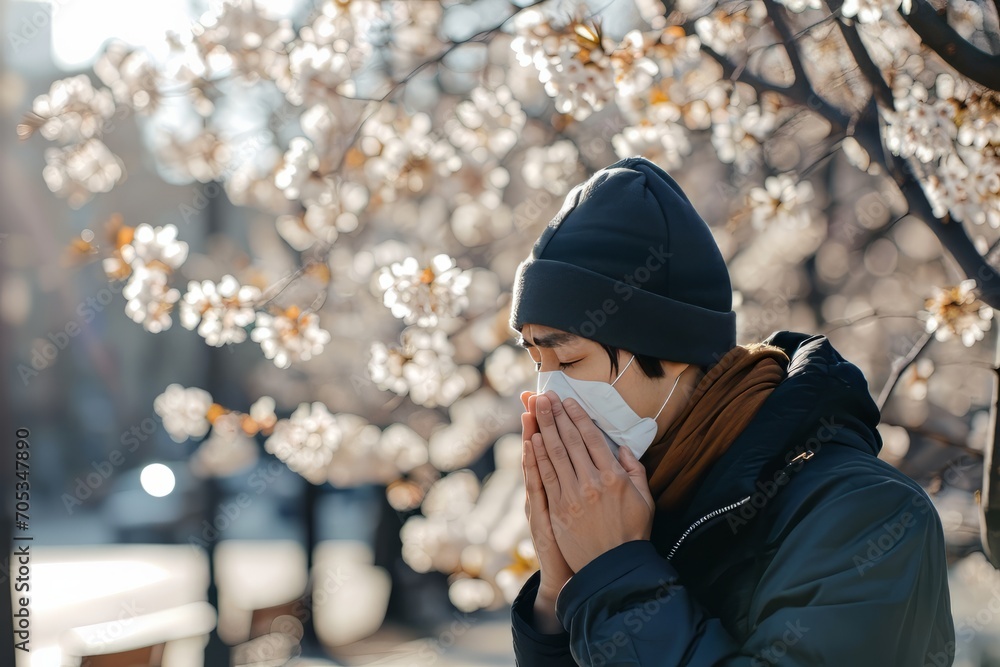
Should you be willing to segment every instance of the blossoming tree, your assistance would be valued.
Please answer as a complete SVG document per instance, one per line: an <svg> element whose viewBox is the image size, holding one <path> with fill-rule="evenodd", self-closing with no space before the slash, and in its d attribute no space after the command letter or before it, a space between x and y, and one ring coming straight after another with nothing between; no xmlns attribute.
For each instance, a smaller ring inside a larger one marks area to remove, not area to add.
<svg viewBox="0 0 1000 667"><path fill-rule="evenodd" d="M290 271L261 258L202 278L184 274L189 247L176 225L131 224L118 218L78 240L76 254L101 258L108 279L123 281L128 316L152 334L179 323L213 346L256 344L277 368L325 366L352 389L354 412L316 400L279 419L274 398L262 396L251 406L221 406L203 389L170 385L155 403L166 429L177 441L205 438L194 463L215 475L257 456L253 438L313 484L383 483L394 508L414 513L402 527L403 556L415 570L452 572L451 599L465 611L507 603L535 565L523 513L516 395L534 379L529 360L512 346L506 323L513 271L571 186L618 157L642 153L679 177L713 226L733 275L743 341L789 325L860 324L843 351L870 374L887 371L880 406L904 380L910 396L934 401L932 366L917 360L930 343L954 337L969 347L984 339L1000 297L997 251L1000 237L1000 34L995 3L951 0L936 8L927 0L641 0L610 3L386 0L322 0L301 16L272 16L248 0L224 0L184 34L170 34L171 56L161 62L121 42L111 42L89 74L72 75L35 100L18 132L49 140L43 177L51 190L75 208L121 184L127 169L104 140L129 115L148 130L149 148L166 180L199 183L206 199L222 191L234 205L266 211L279 252L296 263ZM988 491L1000 482L988 473L982 503L992 530L1000 500ZM468 468L489 453L495 469L483 480ZM989 472L994 435L986 432L978 448ZM898 356L885 365L878 351L903 340ZM989 530L988 545L1000 557L1000 533ZM199 213L197 205L178 211L184 220ZM423 409L435 419L406 421ZM383 393L398 396L386 413ZM910 316L902 325L882 314Z"/></svg>

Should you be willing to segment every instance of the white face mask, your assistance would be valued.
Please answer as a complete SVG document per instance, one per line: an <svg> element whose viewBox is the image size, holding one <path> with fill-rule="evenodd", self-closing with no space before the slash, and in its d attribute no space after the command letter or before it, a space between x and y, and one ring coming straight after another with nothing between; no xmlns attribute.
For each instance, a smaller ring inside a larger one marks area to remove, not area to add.
<svg viewBox="0 0 1000 667"><path fill-rule="evenodd" d="M547 390L553 390L562 402L571 397L576 400L604 434L605 438L617 458L619 446L627 446L638 460L653 442L657 431L656 419L669 400L680 378L679 373L671 390L657 414L653 418L640 416L634 412L617 390L613 386L635 358L635 354L612 382L581 380L570 377L562 371L547 371L538 373L537 393L541 394Z"/></svg>

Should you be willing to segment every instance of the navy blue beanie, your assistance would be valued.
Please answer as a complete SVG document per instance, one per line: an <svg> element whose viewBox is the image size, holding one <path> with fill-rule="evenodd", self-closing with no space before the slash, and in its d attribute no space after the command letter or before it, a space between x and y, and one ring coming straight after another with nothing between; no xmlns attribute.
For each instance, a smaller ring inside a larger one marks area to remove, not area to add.
<svg viewBox="0 0 1000 667"><path fill-rule="evenodd" d="M732 289L728 269L711 232L677 183L664 170L641 156L628 157L600 170L570 191L561 208L536 241L530 255L518 267L514 283L510 326L519 333L526 322L548 326L636 353L672 361L710 366L736 345L736 316L732 309Z"/></svg>

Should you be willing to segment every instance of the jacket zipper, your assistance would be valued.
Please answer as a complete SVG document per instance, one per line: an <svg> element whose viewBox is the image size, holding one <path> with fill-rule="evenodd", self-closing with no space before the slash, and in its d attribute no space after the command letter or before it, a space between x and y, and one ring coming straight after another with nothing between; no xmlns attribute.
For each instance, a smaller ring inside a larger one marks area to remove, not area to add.
<svg viewBox="0 0 1000 667"><path fill-rule="evenodd" d="M676 543L675 543L666 557L668 560L672 559L681 544L693 530L709 519L736 508L750 500L751 496L749 495L740 500L721 508L717 509L702 517L689 526L680 536Z"/></svg>
<svg viewBox="0 0 1000 667"><path fill-rule="evenodd" d="M688 536L691 532L706 521L728 511L730 511L750 500L751 496L747 496L739 500L724 507L717 509L702 517L689 526L680 536L669 552L665 559L669 560L673 558L681 544ZM789 461L785 468L791 467L795 463L800 460L805 461L811 459L816 453L812 450L807 449Z"/></svg>

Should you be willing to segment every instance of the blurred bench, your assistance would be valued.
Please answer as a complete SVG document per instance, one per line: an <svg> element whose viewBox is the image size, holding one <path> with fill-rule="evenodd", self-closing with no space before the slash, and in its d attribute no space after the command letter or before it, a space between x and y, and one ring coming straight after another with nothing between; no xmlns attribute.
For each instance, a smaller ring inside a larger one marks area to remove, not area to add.
<svg viewBox="0 0 1000 667"><path fill-rule="evenodd" d="M209 634L215 626L216 616L214 608L206 602L195 602L186 605L135 617L125 626L116 620L82 626L68 630L60 643L63 649L63 662L72 664L79 660L80 667L162 667L200 664L203 660L204 648Z"/></svg>

